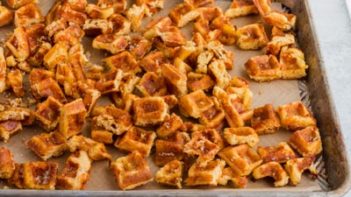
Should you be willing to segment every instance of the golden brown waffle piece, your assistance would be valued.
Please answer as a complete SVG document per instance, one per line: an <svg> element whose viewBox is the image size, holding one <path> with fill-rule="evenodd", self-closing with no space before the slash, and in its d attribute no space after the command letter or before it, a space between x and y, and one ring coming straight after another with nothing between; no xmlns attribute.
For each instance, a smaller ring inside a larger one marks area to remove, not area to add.
<svg viewBox="0 0 351 197"><path fill-rule="evenodd" d="M314 126L316 125L316 121L309 110L307 108L302 102L296 101L298 102L294 102L284 105L278 107L277 111L280 118L281 123L282 127L284 127L290 130L295 130L304 128L310 126Z"/></svg>
<svg viewBox="0 0 351 197"><path fill-rule="evenodd" d="M276 187L281 187L287 185L289 181L289 177L285 170L284 169L278 162L273 162L273 161L261 165L255 169L254 169L253 173L253 177L256 179L259 179L267 177L271 177L275 180L274 185Z"/></svg>
<svg viewBox="0 0 351 197"><path fill-rule="evenodd" d="M234 188L244 188L246 187L248 182L248 178L245 176L239 176L236 172L235 174L234 170L229 167L227 167L223 169L222 174L218 182L221 185L227 185L229 181L231 181L233 185Z"/></svg>
<svg viewBox="0 0 351 197"><path fill-rule="evenodd" d="M263 161L263 163L271 162L272 161L280 163L284 163L291 159L293 159L297 157L295 153L292 149L288 144L287 142L280 142L278 145L274 146L259 146L257 149L258 154L260 155Z"/></svg>
<svg viewBox="0 0 351 197"><path fill-rule="evenodd" d="M317 155L322 152L322 144L320 135L319 130L316 126L310 126L303 129L295 131L291 136L289 140L289 144L299 153L304 156L313 156Z"/></svg>
<svg viewBox="0 0 351 197"><path fill-rule="evenodd" d="M16 169L13 175L9 180L9 183L15 186L20 189L26 189L49 190L54 190L55 188L57 173L58 168L58 164L53 162L33 161L35 162L29 162L18 164L16 164Z"/></svg>
<svg viewBox="0 0 351 197"><path fill-rule="evenodd" d="M66 140L59 132L55 131L54 132L48 133L42 133L38 135L36 135L30 138L26 143L27 147L33 151L37 156L44 160L47 160L53 157L57 157L62 155L68 148L66 144Z"/></svg>
<svg viewBox="0 0 351 197"><path fill-rule="evenodd" d="M272 105L268 104L261 107L254 109L253 115L251 121L251 125L254 130L260 135L262 134L266 134L275 133L280 127L280 122L278 117Z"/></svg>
<svg viewBox="0 0 351 197"><path fill-rule="evenodd" d="M229 8L229 9L226 10L225 15L226 16L230 18L234 18L238 17L245 16L258 13L258 11L254 4L252 0L233 0Z"/></svg>
<svg viewBox="0 0 351 197"><path fill-rule="evenodd" d="M67 141L67 144L70 152L75 152L78 150L82 150L87 152L90 159L95 160L93 161L103 160L105 159L110 160L112 156L108 153L106 148L104 144L102 143L97 142L87 137L85 137L81 135L76 135L72 137Z"/></svg>
<svg viewBox="0 0 351 197"><path fill-rule="evenodd" d="M155 175L155 181L158 183L174 187L175 187L181 190L182 186L183 164L184 163L178 160L174 160L169 162L157 171Z"/></svg>
<svg viewBox="0 0 351 197"><path fill-rule="evenodd" d="M5 147L0 147L0 178L3 179L7 179L11 178L15 170L15 163L13 159L13 155L10 150Z"/></svg>
<svg viewBox="0 0 351 197"><path fill-rule="evenodd" d="M152 174L150 169L146 160L139 152L135 151L126 156L122 157L120 157L111 163L111 169L115 176L116 182L118 187L122 190L129 190L145 184L153 180Z"/></svg>
<svg viewBox="0 0 351 197"><path fill-rule="evenodd" d="M236 128L225 128L223 134L224 139L231 145L247 144L251 147L253 147L258 144L259 140L259 138L256 132L253 128L249 127L240 127Z"/></svg>
<svg viewBox="0 0 351 197"><path fill-rule="evenodd" d="M188 172L188 176L185 182L187 186L199 186L203 185L210 186L217 186L222 174L223 168L224 170L225 162L222 160L218 159L206 162L195 162L190 168Z"/></svg>
<svg viewBox="0 0 351 197"><path fill-rule="evenodd" d="M166 119L168 112L168 106L165 102L161 97L146 97L144 98L139 98L134 100L133 105L134 117L134 121L135 125L139 126L156 125L161 123Z"/></svg>
<svg viewBox="0 0 351 197"><path fill-rule="evenodd" d="M309 170L310 173L314 175L317 175L317 171L313 164L314 160L314 157L305 157L301 158L298 158L292 159L287 162L285 166L285 169L288 174L289 175L291 184L296 185L300 183L302 176L303 172L307 170Z"/></svg>
<svg viewBox="0 0 351 197"><path fill-rule="evenodd" d="M256 151L245 144L241 145L235 146L230 146L225 148L221 150L218 154L234 171L236 173L240 176L244 176L249 175L252 171L254 169L262 163L262 161L260 157Z"/></svg>
<svg viewBox="0 0 351 197"><path fill-rule="evenodd" d="M86 116L86 110L83 102L82 99L78 99L66 104L62 107L60 111L59 124L59 131L66 139L70 137L78 134L81 133L81 130L84 125Z"/></svg>
<svg viewBox="0 0 351 197"><path fill-rule="evenodd" d="M184 152L185 152L184 146L190 139L189 135L187 133L183 132L178 132L170 136L165 139L157 139L155 142L155 155L154 160L156 165L160 166L164 165L173 160L183 160L186 156Z"/></svg>
<svg viewBox="0 0 351 197"><path fill-rule="evenodd" d="M150 154L151 149L154 143L156 136L155 132L149 131L147 131L143 129L135 127L131 127L123 136L116 141L114 145L118 148L122 150L130 152L137 151L144 157L148 157Z"/></svg>
<svg viewBox="0 0 351 197"><path fill-rule="evenodd" d="M92 162L88 155L86 151L81 150L73 153L68 157L66 161L63 169L61 173L59 175L58 174L56 187L59 189L72 190L80 190L84 189L85 185L88 180L90 176L90 169L91 171Z"/></svg>

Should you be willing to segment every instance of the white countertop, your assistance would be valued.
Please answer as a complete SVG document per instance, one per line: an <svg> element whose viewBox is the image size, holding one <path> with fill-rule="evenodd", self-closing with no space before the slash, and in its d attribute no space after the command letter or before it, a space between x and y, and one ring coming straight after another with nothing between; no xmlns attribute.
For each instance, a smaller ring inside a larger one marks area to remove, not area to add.
<svg viewBox="0 0 351 197"><path fill-rule="evenodd" d="M343 133L348 151L349 158L351 158L351 82L351 22L347 8L347 4L351 6L351 0L309 0L310 6L318 41L319 41L322 60L325 66L331 93L336 109L337 115L339 118L341 129ZM351 190L346 196L351 197Z"/></svg>

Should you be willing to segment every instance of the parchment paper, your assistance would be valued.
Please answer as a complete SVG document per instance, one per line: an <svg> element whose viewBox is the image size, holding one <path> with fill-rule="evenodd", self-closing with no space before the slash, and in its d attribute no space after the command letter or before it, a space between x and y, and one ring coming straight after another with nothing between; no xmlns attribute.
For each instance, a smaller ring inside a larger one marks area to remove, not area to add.
<svg viewBox="0 0 351 197"><path fill-rule="evenodd" d="M263 51L244 51L240 50L234 46L227 46L226 48L233 51L235 55L234 62L234 69L230 72L233 76L238 75L248 79L250 83L250 88L253 93L253 108L269 103L277 106L295 101L300 100L300 91L298 85L298 80L278 80L270 82L261 83L257 83L249 79L244 70L244 63L251 57L256 55L263 54ZM0 142L0 146L4 146L10 149L13 153L16 162L23 162L41 160L34 153L25 146L24 142L32 137L44 131L41 128L35 126L23 128L24 130L11 137L8 143ZM90 179L87 183L85 190L116 190L119 188L116 185L113 174L109 168L107 161L99 161L93 163ZM280 188L274 188L272 182L266 179L255 181L250 180L247 187L241 190L278 191L317 191L321 190L317 180L313 180L304 174L301 183L297 186L288 186ZM286 141L292 133L285 130L280 130L274 134L268 135L261 135L259 145L264 146L271 145L275 145L282 141ZM101 60L105 53L91 48L91 39L85 37L83 40L85 50L89 52L89 59L95 63L101 63ZM262 22L259 16L251 16L233 19L232 23L238 27L255 22ZM182 1L178 0L165 0L165 8L159 13L154 17L167 15L171 7ZM171 189L168 187L161 186L155 182L151 182L139 188L137 190L158 189ZM43 14L46 14L54 2L54 0L39 0ZM107 148L113 159L125 155L111 145ZM13 27L6 27L0 28L0 40L6 38L13 29ZM49 159L59 163L59 172L60 172L69 153L65 153L64 155L58 158ZM230 1L219 0L215 3L224 11L229 7ZM183 33L189 37L192 31L192 23L183 28ZM226 187L200 187L200 189L211 189L226 190L231 188L230 184ZM149 157L149 164L155 174L158 168L154 164L151 157ZM83 132L85 136L90 136L90 125L86 124ZM108 99L103 98L99 100L98 105L102 103L106 103ZM152 18L146 18L145 22L149 21ZM275 7L280 8L280 4L276 4ZM186 187L182 189L191 189Z"/></svg>

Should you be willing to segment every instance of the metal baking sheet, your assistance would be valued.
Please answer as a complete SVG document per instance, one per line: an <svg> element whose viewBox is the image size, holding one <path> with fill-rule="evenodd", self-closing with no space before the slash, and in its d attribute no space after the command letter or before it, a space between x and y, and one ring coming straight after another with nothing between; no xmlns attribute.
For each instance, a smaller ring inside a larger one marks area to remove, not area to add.
<svg viewBox="0 0 351 197"><path fill-rule="evenodd" d="M320 175L315 181L305 175L297 187L291 186L279 188L274 188L271 183L265 180L249 181L248 187L244 189L234 189L229 187L212 187L186 188L179 190L161 186L154 182L148 184L131 191L119 191L106 161L94 162L91 172L91 176L84 191L52 191L20 190L12 189L0 190L0 195L33 195L37 196L58 195L84 195L101 196L124 195L155 196L166 195L197 196L201 195L208 196L218 195L253 196L312 196L341 195L349 186L349 173L348 164L337 120L334 113L332 101L328 95L328 84L325 83L324 66L319 60L318 43L315 42L312 23L308 11L308 1L300 0L281 0L283 1L274 3L276 8L286 11L290 10L298 16L297 29L297 36L299 45L305 53L307 63L310 67L308 77L302 80L279 80L271 82L259 83L249 80L251 89L254 94L253 101L253 108L269 103L277 106L301 99L306 105L310 107L316 116L322 137L324 150L323 155L318 158L316 162ZM39 159L23 143L31 137L43 131L37 127L29 127L12 137L7 144L1 142L0 146L6 146L13 152L16 162L34 161ZM227 46L226 48L235 52L234 67L230 74L242 76L248 79L243 66L247 59L256 55L263 54L263 51L242 51L233 46ZM281 130L275 134L260 136L260 145L274 145L286 140L292 133L288 131ZM91 38L84 38L84 47L92 61L98 64L105 53L91 48ZM231 20L237 27L256 22L262 22L259 16L250 16ZM169 9L181 1L177 0L166 0L165 8L154 17L166 15ZM54 0L42 0L38 2L45 14L54 2ZM12 31L13 27L0 28L0 38L4 39ZM219 0L215 3L225 11L229 6L230 1ZM122 155L124 155L111 145L108 149L115 159ZM65 153L62 157L50 159L59 163L61 169L65 160L69 154ZM184 33L189 36L191 32L192 24L182 29ZM154 173L157 168L150 157L149 162ZM91 136L88 124L83 133L87 136ZM106 103L107 99L101 98L99 103Z"/></svg>

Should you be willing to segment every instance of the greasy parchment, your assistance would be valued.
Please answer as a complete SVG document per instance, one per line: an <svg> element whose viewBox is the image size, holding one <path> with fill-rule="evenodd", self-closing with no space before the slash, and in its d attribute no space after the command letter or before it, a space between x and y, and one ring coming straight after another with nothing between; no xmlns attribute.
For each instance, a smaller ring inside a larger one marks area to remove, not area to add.
<svg viewBox="0 0 351 197"><path fill-rule="evenodd" d="M250 88L253 93L253 108L270 103L276 106L289 103L294 101L301 100L300 93L308 89L301 90L301 81L295 80L278 80L270 82L260 83L255 82L249 79L244 70L244 63L251 57L256 55L263 54L263 51L244 51L240 50L234 46L227 46L226 48L233 51L235 55L234 60L234 69L230 72L233 76L237 75L248 79L250 83ZM25 127L24 130L11 137L8 143L0 142L0 146L5 146L12 151L16 162L23 162L41 160L34 153L25 146L24 142L34 135L44 131L35 125L31 127ZM114 177L109 167L109 163L106 160L102 161L95 161L92 166L91 175L85 189L88 190L117 190L118 188L115 182ZM309 177L304 175L299 186L288 186L280 188L274 188L272 182L265 180L253 181L249 181L247 188L240 190L281 191L318 191L322 190L320 185L321 179L313 180ZM283 129L271 135L260 135L260 146L275 145L282 141L287 141L292 132ZM93 49L91 45L91 39L84 37L84 48L88 57L92 62L101 64L101 60L106 54L105 52ZM238 27L255 22L262 22L259 16L253 16L237 18L231 21ZM173 6L182 1L180 0L165 0L165 8L153 17L161 16L165 16ZM141 187L136 190L159 189L170 189L170 188L162 186L153 181ZM54 0L38 0L43 13L45 15L54 2ZM115 159L125 154L120 152L112 144L107 148L113 159ZM59 163L59 173L63 167L64 162L70 153L66 153L59 158L49 159ZM13 29L13 27L4 27L0 29L0 40L6 38ZM230 6L230 1L219 0L215 3L225 11ZM192 22L182 29L182 30L189 40L192 32ZM153 174L159 168L155 166L152 156L148 158ZM90 136L90 126L88 122L83 131L83 135ZM106 104L110 100L107 98L101 98L97 104ZM230 183L228 187L214 187L209 189L224 190L231 189ZM199 187L197 189L206 189L209 187ZM152 18L146 18L145 22L149 21ZM274 6L280 8L279 3ZM183 187L183 190L192 188Z"/></svg>

